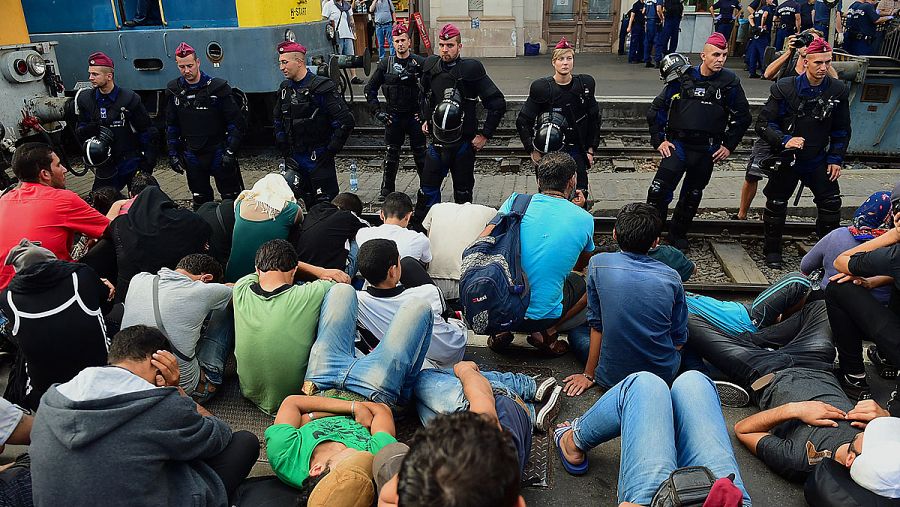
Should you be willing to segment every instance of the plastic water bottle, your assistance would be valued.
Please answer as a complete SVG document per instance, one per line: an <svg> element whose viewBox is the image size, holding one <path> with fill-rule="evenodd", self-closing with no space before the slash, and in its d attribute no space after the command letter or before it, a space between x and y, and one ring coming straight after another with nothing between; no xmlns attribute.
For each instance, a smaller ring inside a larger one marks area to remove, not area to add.
<svg viewBox="0 0 900 507"><path fill-rule="evenodd" d="M350 177L349 175L350 183L350 191L355 193L359 190L358 181L358 168L357 164L355 160L351 160L350 167Z"/></svg>

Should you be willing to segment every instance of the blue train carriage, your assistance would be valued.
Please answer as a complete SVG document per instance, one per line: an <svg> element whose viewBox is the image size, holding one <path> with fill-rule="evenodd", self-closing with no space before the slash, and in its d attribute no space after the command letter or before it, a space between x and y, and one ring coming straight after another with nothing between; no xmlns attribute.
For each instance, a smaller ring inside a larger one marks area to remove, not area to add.
<svg viewBox="0 0 900 507"><path fill-rule="evenodd" d="M848 151L855 154L883 157L887 159L900 156L900 60L884 56L859 57L836 52L834 66L839 70L841 78L850 83L850 110L852 121L852 135Z"/></svg>

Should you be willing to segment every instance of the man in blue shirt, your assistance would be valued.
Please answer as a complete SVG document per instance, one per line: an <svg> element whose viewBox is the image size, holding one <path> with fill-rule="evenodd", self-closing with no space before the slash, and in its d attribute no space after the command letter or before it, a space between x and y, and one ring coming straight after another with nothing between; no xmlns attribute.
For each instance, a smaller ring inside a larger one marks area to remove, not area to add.
<svg viewBox="0 0 900 507"><path fill-rule="evenodd" d="M797 0L785 0L776 8L777 32L776 30L775 46L776 50L782 50L784 42L787 36L792 35L798 32L800 27L800 6Z"/></svg>
<svg viewBox="0 0 900 507"><path fill-rule="evenodd" d="M814 11L814 28L822 32L826 40L829 36L829 30L832 7L830 7L822 0L815 0ZM843 20L841 14L843 9L842 0L838 0L836 5L832 8L836 9L835 18L835 33L843 32ZM833 40L829 40L829 43L833 43Z"/></svg>
<svg viewBox="0 0 900 507"><path fill-rule="evenodd" d="M769 44L775 9L773 0L765 0L765 4L755 11L749 21L750 25L750 40L747 46L747 57L748 69L750 73L749 78L759 78L761 74L757 73L757 69L763 65L765 51Z"/></svg>
<svg viewBox="0 0 900 507"><path fill-rule="evenodd" d="M661 49L659 37L662 26L662 0L644 0L645 9L646 25L644 44L644 61L647 68L654 68L654 60L657 67L661 59ZM654 48L656 48L655 56L655 60L651 59L654 57Z"/></svg>
<svg viewBox="0 0 900 507"><path fill-rule="evenodd" d="M814 27L815 0L800 1L799 12L801 21L800 30L803 31Z"/></svg>
<svg viewBox="0 0 900 507"><path fill-rule="evenodd" d="M682 0L664 0L664 23L660 37L660 45L657 51L658 59L661 59L659 51L666 55L676 52L680 28L680 24L683 14L684 8Z"/></svg>
<svg viewBox="0 0 900 507"><path fill-rule="evenodd" d="M879 16L875 6L877 0L856 1L848 7L844 48L848 53L859 56L865 56L874 54L873 47L876 35L876 25L892 20L894 16Z"/></svg>
<svg viewBox="0 0 900 507"><path fill-rule="evenodd" d="M710 13L714 15L714 21L715 31L721 33L728 42L733 28L735 17L740 14L741 6L739 0L717 0L710 8ZM718 9L718 15L714 14L714 9Z"/></svg>

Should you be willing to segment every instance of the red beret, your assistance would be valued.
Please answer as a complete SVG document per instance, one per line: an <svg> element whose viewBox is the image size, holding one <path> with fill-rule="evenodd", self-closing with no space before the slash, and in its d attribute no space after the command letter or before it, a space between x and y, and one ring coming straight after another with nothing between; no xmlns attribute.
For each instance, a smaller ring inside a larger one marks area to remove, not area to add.
<svg viewBox="0 0 900 507"><path fill-rule="evenodd" d="M831 52L832 48L828 42L823 38L817 38L807 46L806 54L813 54Z"/></svg>
<svg viewBox="0 0 900 507"><path fill-rule="evenodd" d="M281 54L293 52L297 52L305 54L307 53L307 49L303 45L296 42L288 41L283 41L277 45L277 49L279 54Z"/></svg>
<svg viewBox="0 0 900 507"><path fill-rule="evenodd" d="M175 55L178 57L183 58L190 55L195 54L195 49L183 41L175 50Z"/></svg>
<svg viewBox="0 0 900 507"><path fill-rule="evenodd" d="M557 44L556 43L555 49L573 49L573 47L569 41L564 37L562 37Z"/></svg>
<svg viewBox="0 0 900 507"><path fill-rule="evenodd" d="M95 52L90 55L88 60L89 66L103 66L107 67L114 68L114 63L112 59L103 52Z"/></svg>
<svg viewBox="0 0 900 507"><path fill-rule="evenodd" d="M440 40L448 40L460 36L460 32L459 29L449 22L448 24L444 25L440 31L439 36Z"/></svg>
<svg viewBox="0 0 900 507"><path fill-rule="evenodd" d="M409 34L409 26L399 22L394 24L392 31L392 36L398 36L404 34Z"/></svg>
<svg viewBox="0 0 900 507"><path fill-rule="evenodd" d="M718 48L723 50L727 48L727 41L723 34L715 32L706 40L706 44L712 45Z"/></svg>

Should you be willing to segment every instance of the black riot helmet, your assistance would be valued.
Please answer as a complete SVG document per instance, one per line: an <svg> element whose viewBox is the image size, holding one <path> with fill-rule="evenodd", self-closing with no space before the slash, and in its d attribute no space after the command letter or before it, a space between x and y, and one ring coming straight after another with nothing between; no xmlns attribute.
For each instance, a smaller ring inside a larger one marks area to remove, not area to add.
<svg viewBox="0 0 900 507"><path fill-rule="evenodd" d="M533 144L533 148L541 154L557 151L563 148L565 141L565 133L568 126L565 117L561 113L553 112L546 112L539 116L536 123Z"/></svg>
<svg viewBox="0 0 900 507"><path fill-rule="evenodd" d="M459 91L454 88L444 90L444 98L434 109L432 116L432 132L435 142L442 144L453 144L459 142L461 138L461 132L463 121L462 100Z"/></svg>
<svg viewBox="0 0 900 507"><path fill-rule="evenodd" d="M302 179L299 164L291 157L286 157L282 165L280 173L285 180L297 200L300 201L304 198Z"/></svg>
<svg viewBox="0 0 900 507"><path fill-rule="evenodd" d="M108 127L100 126L97 134L87 140L84 144L84 157L86 165L97 168L104 165L111 159L111 147L114 140L114 134Z"/></svg>
<svg viewBox="0 0 900 507"><path fill-rule="evenodd" d="M681 77L686 70L690 67L690 62L686 57L678 53L671 53L662 58L660 65L660 74L661 78L665 83L669 83Z"/></svg>

